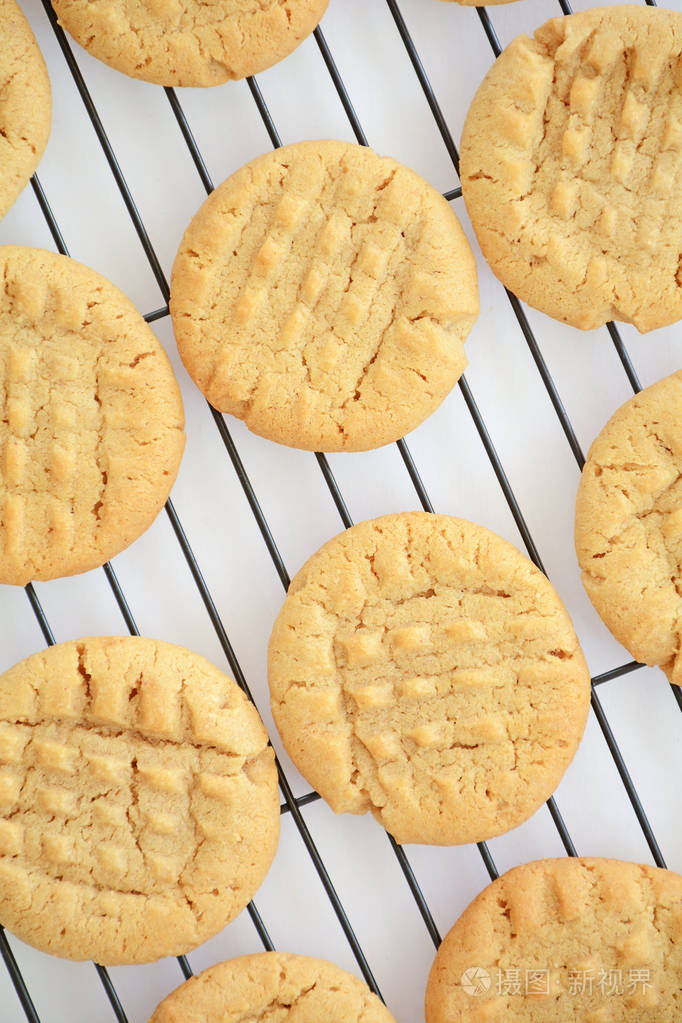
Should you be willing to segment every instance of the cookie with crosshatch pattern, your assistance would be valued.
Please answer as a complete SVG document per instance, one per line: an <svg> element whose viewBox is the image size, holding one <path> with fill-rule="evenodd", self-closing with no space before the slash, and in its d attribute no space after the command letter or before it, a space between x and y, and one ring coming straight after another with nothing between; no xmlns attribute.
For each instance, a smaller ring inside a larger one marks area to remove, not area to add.
<svg viewBox="0 0 682 1023"><path fill-rule="evenodd" d="M289 54L316 28L328 5L328 0L218 0L63 0L51 0L61 25L95 57L132 77L165 86L209 87L263 71Z"/></svg>
<svg viewBox="0 0 682 1023"><path fill-rule="evenodd" d="M274 718L285 746L301 772L336 812L371 813L398 841L448 845L482 840L506 832L528 818L553 792L575 753L585 725L589 704L589 672L567 612L547 578L511 544L481 526L446 516L415 512L387 516L361 523L325 544L296 575L274 626L269 645L269 675Z"/></svg>
<svg viewBox="0 0 682 1023"><path fill-rule="evenodd" d="M460 170L464 199L485 258L504 285L535 308L582 329L596 328L611 319L632 322L642 333L682 318L682 13L643 5L596 8L546 22L532 37L518 36L503 52L484 79L469 109L462 137Z"/></svg>
<svg viewBox="0 0 682 1023"><path fill-rule="evenodd" d="M277 846L280 812L274 755L256 709L232 680L199 655L169 643L136 637L95 637L64 643L31 656L0 676L0 922L18 937L41 950L72 959L91 959L104 964L138 963L187 952L218 932L244 908L266 875Z"/></svg>
<svg viewBox="0 0 682 1023"><path fill-rule="evenodd" d="M426 992L426 1023L556 1023L677 1023L682 985L682 877L671 871L615 860L595 858L541 860L511 869L487 887L462 914L442 943L433 964Z"/></svg>
<svg viewBox="0 0 682 1023"><path fill-rule="evenodd" d="M0 271L5 285L0 297L0 374L4 410L0 423L0 583L23 585L32 579L45 580L79 573L98 567L132 543L149 527L165 503L176 477L184 446L184 414L179 388L168 359L155 335L127 297L105 278L74 260L39 249L0 246Z"/></svg>
<svg viewBox="0 0 682 1023"><path fill-rule="evenodd" d="M330 962L305 956L278 952L266 952L241 957L216 965L185 982L160 1004L151 1018L150 1023L236 1023L283 1023L286 1019L296 1023L395 1023L394 1018L376 995L360 980Z"/></svg>
<svg viewBox="0 0 682 1023"><path fill-rule="evenodd" d="M637 393L614 413L590 448L576 498L575 543L585 589L605 624L638 661L661 667L671 682L682 686L682 591L680 581L682 577L682 370Z"/></svg>
<svg viewBox="0 0 682 1023"><path fill-rule="evenodd" d="M173 269L170 306L180 354L190 374L214 407L242 418L250 429L274 441L305 449L333 451L373 449L397 439L423 421L444 399L465 369L464 342L479 311L474 257L457 219L444 198L416 173L366 148L339 141L313 141L287 146L252 161L227 180L207 199L185 233Z"/></svg>
<svg viewBox="0 0 682 1023"><path fill-rule="evenodd" d="M16 199L37 167L48 141L51 119L51 89L46 67L34 36L18 5L12 0L0 0L0 31L3 35L0 50L0 218L4 215Z"/></svg>

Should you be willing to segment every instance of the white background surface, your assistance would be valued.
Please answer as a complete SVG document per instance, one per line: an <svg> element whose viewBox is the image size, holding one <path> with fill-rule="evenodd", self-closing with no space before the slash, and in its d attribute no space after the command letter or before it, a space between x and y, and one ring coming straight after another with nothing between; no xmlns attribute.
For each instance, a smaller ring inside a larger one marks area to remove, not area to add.
<svg viewBox="0 0 682 1023"><path fill-rule="evenodd" d="M572 544L573 510L579 471L503 289L482 262L460 198L453 202L478 256L482 313L467 343L469 383L549 574L573 617L593 675L631 660L600 623L581 587ZM178 358L168 317L153 324L182 382L189 442L172 498L295 794L309 791L281 748L268 707L265 655L270 628L284 596L281 584L206 404L189 380ZM146 313L165 305L40 1L21 0L49 65L54 97L53 135L38 174L72 255L109 277ZM371 818L336 817L320 801L304 808L304 816L388 1005L399 1023L423 1020L423 992L435 950L385 834ZM384 0L333 0L321 25L371 145L413 167L444 192L459 181ZM93 60L74 44L74 51L166 276L185 227L205 194L163 90L125 77ZM599 687L599 694L668 865L682 872L682 717L661 671L644 668ZM407 439L435 509L481 522L522 548L522 541L458 387L437 413ZM314 455L286 449L257 437L229 417L228 425L290 575L323 542L339 531L342 525ZM141 633L186 645L227 669L226 660L164 512L151 529L113 564ZM583 743L555 797L579 853L654 862L593 713ZM357 974L358 968L290 814L285 814L278 856L255 902L277 948L326 957ZM581 333L531 310L527 314L583 449L632 390L606 330ZM475 10L433 0L402 0L400 6L456 141L469 103L493 56ZM318 137L355 139L313 38L282 63L258 78L283 142ZM183 90L178 95L215 183L271 145L246 83L239 81L208 91ZM92 963L72 964L39 953L9 938L42 1023L110 1021L114 1015ZM396 446L376 452L329 458L354 520L420 506ZM405 849L442 934L489 879L477 847L437 848L411 846ZM102 569L80 577L35 586L57 640L127 631ZM130 1023L141 1023L183 978L175 959L154 965L110 970ZM0 670L41 648L44 642L24 591L0 586ZM564 850L545 807L524 825L488 845L498 870ZM621 331L644 386L682 366L682 328L677 326L643 337L627 326ZM30 186L0 225L0 241L55 248ZM217 937L188 956L195 971L232 956L263 949L246 912ZM550 0L526 0L488 11L503 44L560 12ZM4 966L0 965L0 1021L17 1023L25 1018Z"/></svg>

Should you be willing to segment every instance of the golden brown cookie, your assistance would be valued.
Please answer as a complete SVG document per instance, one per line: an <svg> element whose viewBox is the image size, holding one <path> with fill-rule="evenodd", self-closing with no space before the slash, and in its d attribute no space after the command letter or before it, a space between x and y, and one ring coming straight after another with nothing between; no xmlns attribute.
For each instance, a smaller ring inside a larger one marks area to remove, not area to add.
<svg viewBox="0 0 682 1023"><path fill-rule="evenodd" d="M583 472L577 496L575 527L576 548L585 589L605 624L638 661L661 667L672 683L682 684L682 429L682 370L641 391L617 410L592 445Z"/></svg>
<svg viewBox="0 0 682 1023"><path fill-rule="evenodd" d="M398 841L455 844L476 841L506 832L530 816L551 795L575 753L585 725L589 704L589 673L571 622L551 583L516 548L481 526L446 516L417 512L387 516L359 524L325 544L296 575L273 629L269 647L269 672L273 714L285 745L300 771L337 812L372 813Z"/></svg>
<svg viewBox="0 0 682 1023"><path fill-rule="evenodd" d="M295 1023L395 1023L393 1016L363 982L330 962L298 955L275 952L248 955L218 964L184 983L160 1004L149 1023L234 1023L285 1023L288 1019Z"/></svg>
<svg viewBox="0 0 682 1023"><path fill-rule="evenodd" d="M105 964L148 962L166 955L186 953L219 931L243 909L264 878L275 852L279 830L279 802L274 756L258 714L235 683L206 660L180 647L150 639L98 637L65 643L31 656L0 677L0 922L21 939L42 950L71 959L91 958Z"/></svg>
<svg viewBox="0 0 682 1023"><path fill-rule="evenodd" d="M530 38L522 34L507 47L486 76L471 105L463 131L460 170L464 199L484 255L501 281L528 304L577 327L590 330L612 319L632 322L641 332L675 322L682 317L682 13L642 5L597 8L548 21Z"/></svg>
<svg viewBox="0 0 682 1023"><path fill-rule="evenodd" d="M5 283L0 299L0 372L3 412L0 418L0 583L18 584L70 575L97 567L132 543L153 521L166 500L177 474L184 445L184 416L180 392L169 362L157 338L131 303L112 283L76 261L41 250L8 246L0 247L0 269Z"/></svg>
<svg viewBox="0 0 682 1023"><path fill-rule="evenodd" d="M233 175L208 198L186 232L172 271L171 311L181 357L198 386L217 409L240 416L255 433L294 447L324 451L367 450L397 439L420 423L441 403L465 369L464 342L479 310L475 261L459 223L444 198L415 173L372 150L343 142L319 141L293 144L256 159Z"/></svg>
<svg viewBox="0 0 682 1023"><path fill-rule="evenodd" d="M615 860L566 858L540 861L514 868L487 887L466 910L443 941L435 960L426 991L426 1023L628 1023L678 1023L682 974L682 877L670 871Z"/></svg>
<svg viewBox="0 0 682 1023"><path fill-rule="evenodd" d="M53 6L63 27L94 56L129 76L165 86L209 87L257 73L273 65L293 51L316 27L327 7L328 0L218 0L54 0Z"/></svg>
<svg viewBox="0 0 682 1023"><path fill-rule="evenodd" d="M0 0L0 34L3 42L0 48L0 217L4 216L25 186L38 165L48 141L51 121L51 91L47 70L33 33L17 4L12 0Z"/></svg>

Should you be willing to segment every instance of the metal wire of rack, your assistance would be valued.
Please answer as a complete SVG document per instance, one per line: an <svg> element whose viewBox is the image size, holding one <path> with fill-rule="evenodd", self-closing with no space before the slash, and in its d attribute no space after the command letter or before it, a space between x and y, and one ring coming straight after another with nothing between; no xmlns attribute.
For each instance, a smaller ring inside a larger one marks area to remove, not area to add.
<svg viewBox="0 0 682 1023"><path fill-rule="evenodd" d="M65 61L156 282L162 303L144 316L151 323L168 318L169 285L159 259L68 38L58 24L49 0L41 0ZM289 815L339 923L359 971L371 989L382 996L375 974L302 811L321 797L311 790L297 796L278 760L282 815ZM641 669L637 662L628 661L592 677L592 709L654 863L661 868L667 864L598 693L600 686ZM167 501L165 513L229 668L239 685L251 699L251 691L210 588L172 500ZM494 442L466 377L462 377L458 387L482 446L529 557L545 572L540 553ZM289 572L225 417L208 406L222 445L249 506L283 590L289 586ZM506 292L510 308L522 334L576 464L582 469L584 453L525 309L513 294ZM452 133L397 0L384 0L456 173L460 161ZM442 937L407 851L386 836L434 948L438 947ZM370 144L321 27L313 34L322 59L358 144ZM215 187L177 91L167 88L164 95L207 195ZM0 952L26 1019L31 1023L42 1021L6 934L0 927ZM354 523L327 456L318 452L314 457L344 529ZM433 512L434 506L406 440L397 441L397 449L421 509ZM68 256L68 247L37 173L30 183L57 250ZM102 570L127 630L134 636L140 632L114 567L109 562ZM109 970L95 964L102 991L117 1023L131 1023ZM273 148L281 145L280 134L256 79L250 78L247 85ZM618 326L609 323L608 333L633 392L642 386ZM29 583L25 594L46 645L56 641L35 588ZM553 796L547 806L565 854L577 856L576 846ZM276 946L254 901L247 911L264 950ZM502 48L486 8L479 8L475 11L495 58ZM499 875L488 844L477 844L481 859L490 880ZM178 958L178 980L190 977L193 971L186 956ZM455 187L443 193L448 200L461 203L461 188ZM682 690L671 685L672 695L682 711ZM568 0L558 0L562 13L572 13Z"/></svg>

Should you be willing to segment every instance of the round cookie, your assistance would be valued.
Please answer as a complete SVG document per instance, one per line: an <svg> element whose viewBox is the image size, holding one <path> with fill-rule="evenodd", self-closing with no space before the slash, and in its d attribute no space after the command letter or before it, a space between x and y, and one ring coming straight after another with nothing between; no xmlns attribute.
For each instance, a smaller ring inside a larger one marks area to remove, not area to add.
<svg viewBox="0 0 682 1023"><path fill-rule="evenodd" d="M187 952L218 932L244 908L264 878L277 848L280 812L274 755L257 712L234 682L203 658L175 645L135 637L98 637L65 643L35 654L0 676L0 922L22 940L46 952L72 959L90 959L106 964L133 964Z"/></svg>
<svg viewBox="0 0 682 1023"><path fill-rule="evenodd" d="M0 217L4 216L25 186L38 165L48 141L51 121L51 88L46 67L32 31L17 4L12 0L0 0L0 32L3 40L0 49Z"/></svg>
<svg viewBox="0 0 682 1023"><path fill-rule="evenodd" d="M682 684L682 417L682 370L641 391L617 410L592 445L581 478L576 502L575 542L583 583L595 608L614 635L639 661L661 667L672 683Z"/></svg>
<svg viewBox="0 0 682 1023"><path fill-rule="evenodd" d="M632 322L642 333L682 318L682 174L681 13L642 5L597 8L548 21L531 37L519 36L506 48L486 76L471 105L462 136L460 173L465 202L484 255L498 278L520 298L549 315L583 329L595 328L612 319Z"/></svg>
<svg viewBox="0 0 682 1023"><path fill-rule="evenodd" d="M557 1023L675 1023L679 1018L679 993L682 986L682 947L678 941L682 924L682 877L670 871L615 860L566 858L540 861L514 868L489 885L465 911L441 944L431 971L426 992L426 1023Z"/></svg>
<svg viewBox="0 0 682 1023"><path fill-rule="evenodd" d="M427 417L444 399L465 369L464 342L479 311L475 260L457 219L442 196L411 170L366 148L335 140L293 144L254 160L228 179L207 199L185 233L173 270L170 305L180 354L190 374L214 407L242 418L251 430L280 443L311 450L368 450L396 440Z"/></svg>
<svg viewBox="0 0 682 1023"><path fill-rule="evenodd" d="M516 548L481 526L446 516L415 512L388 516L362 523L326 543L297 573L273 629L269 647L269 675L274 718L286 748L301 772L336 812L371 813L398 841L446 845L478 841L506 832L528 818L552 794L578 747L589 708L589 673L571 622L551 583Z"/></svg>
<svg viewBox="0 0 682 1023"><path fill-rule="evenodd" d="M177 474L184 445L184 416L180 392L169 362L158 340L129 300L105 278L71 259L41 250L9 246L0 247L0 269L5 281L0 300L0 373L4 410L0 422L0 582L22 585L33 579L44 580L79 573L100 566L135 540L152 522L166 501Z"/></svg>
<svg viewBox="0 0 682 1023"><path fill-rule="evenodd" d="M395 1023L394 1018L380 1000L363 982L330 962L305 956L276 952L267 952L245 956L221 963L186 981L160 1004L151 1018L150 1023L241 1023L248 1018L249 1023L283 1023L290 1019L297 1023Z"/></svg>
<svg viewBox="0 0 682 1023"><path fill-rule="evenodd" d="M52 0L60 24L95 57L130 76L164 86L210 87L263 71L288 55L316 28L328 5L328 0L210 0Z"/></svg>

